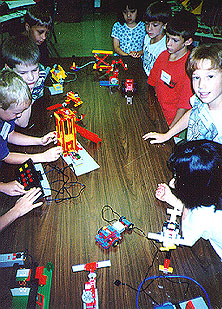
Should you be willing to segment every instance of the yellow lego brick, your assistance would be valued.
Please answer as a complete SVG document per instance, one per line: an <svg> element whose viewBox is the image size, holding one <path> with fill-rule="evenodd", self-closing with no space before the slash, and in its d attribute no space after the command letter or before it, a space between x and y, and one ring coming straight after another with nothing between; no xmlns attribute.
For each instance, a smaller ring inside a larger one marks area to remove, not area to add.
<svg viewBox="0 0 222 309"><path fill-rule="evenodd" d="M113 53L113 51L109 51L99 50L93 50L92 53L97 54L105 54L112 55Z"/></svg>
<svg viewBox="0 0 222 309"><path fill-rule="evenodd" d="M168 272L172 273L173 272L173 268L171 267L170 267L167 269L165 269L163 265L159 265L159 270L164 272Z"/></svg>

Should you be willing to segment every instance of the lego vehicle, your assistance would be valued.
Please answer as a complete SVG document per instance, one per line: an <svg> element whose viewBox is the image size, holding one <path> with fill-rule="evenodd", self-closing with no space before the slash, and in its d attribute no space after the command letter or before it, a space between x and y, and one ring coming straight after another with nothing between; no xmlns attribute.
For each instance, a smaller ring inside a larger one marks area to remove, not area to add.
<svg viewBox="0 0 222 309"><path fill-rule="evenodd" d="M85 289L83 290L82 297L83 305L83 309L97 309L99 308L98 297L98 291L96 287L96 275L95 270L99 268L107 267L111 266L111 264L110 260L106 260L108 261L103 261L90 263L72 266L73 273L74 272L81 271L85 270L90 272L88 275L89 280L85 283Z"/></svg>
<svg viewBox="0 0 222 309"><path fill-rule="evenodd" d="M117 221L113 224L108 226L109 227L104 227L99 230L97 235L95 237L96 241L104 248L107 249L112 246L115 247L117 246L122 238L121 235L125 230L129 231L133 229L134 225L124 217L120 217L119 221Z"/></svg>
<svg viewBox="0 0 222 309"><path fill-rule="evenodd" d="M127 104L132 104L132 100L134 95L137 90L137 86L135 82L134 83L133 79L126 79L125 82L123 80L122 85L122 93L125 97L127 100Z"/></svg>

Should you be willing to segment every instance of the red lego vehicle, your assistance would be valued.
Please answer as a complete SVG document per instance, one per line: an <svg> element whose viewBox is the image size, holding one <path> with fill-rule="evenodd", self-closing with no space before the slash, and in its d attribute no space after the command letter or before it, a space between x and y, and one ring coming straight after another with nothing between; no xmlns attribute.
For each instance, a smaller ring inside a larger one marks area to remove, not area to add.
<svg viewBox="0 0 222 309"><path fill-rule="evenodd" d="M121 217L120 219L113 224L108 226L109 227L104 227L99 230L97 235L95 237L96 241L104 248L107 249L112 246L115 247L118 245L120 240L122 239L121 234L122 233L126 230L129 231L133 229L134 225L124 217Z"/></svg>

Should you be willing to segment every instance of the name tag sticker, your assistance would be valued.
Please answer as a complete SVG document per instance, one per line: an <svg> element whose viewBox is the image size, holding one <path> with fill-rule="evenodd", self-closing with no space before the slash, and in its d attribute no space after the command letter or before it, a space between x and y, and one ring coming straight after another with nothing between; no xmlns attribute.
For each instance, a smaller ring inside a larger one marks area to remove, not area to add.
<svg viewBox="0 0 222 309"><path fill-rule="evenodd" d="M161 75L160 79L165 83L168 85L170 85L171 77L171 75L170 75L164 71L162 69L161 74Z"/></svg>
<svg viewBox="0 0 222 309"><path fill-rule="evenodd" d="M7 137L11 126L9 123L5 122L0 133L0 136L4 139L2 140L6 140Z"/></svg>

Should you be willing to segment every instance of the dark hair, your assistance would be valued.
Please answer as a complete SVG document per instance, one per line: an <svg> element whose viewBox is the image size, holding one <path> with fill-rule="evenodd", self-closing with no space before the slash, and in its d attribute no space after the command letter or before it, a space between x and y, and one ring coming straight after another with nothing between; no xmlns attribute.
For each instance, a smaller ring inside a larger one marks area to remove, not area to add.
<svg viewBox="0 0 222 309"><path fill-rule="evenodd" d="M49 13L45 7L41 4L37 4L33 6L27 11L25 15L24 22L29 24L30 27L37 26L44 26L48 28L50 28L52 21L51 15Z"/></svg>
<svg viewBox="0 0 222 309"><path fill-rule="evenodd" d="M150 22L154 21L158 21L164 23L162 24L166 24L168 21L171 15L171 7L167 2L161 1L158 1L151 3L147 8L144 14L144 21Z"/></svg>
<svg viewBox="0 0 222 309"><path fill-rule="evenodd" d="M5 63L6 64L12 69L18 64L33 65L38 64L40 56L39 49L35 42L25 34L18 34L20 35L10 37L6 39L3 43L2 48L2 56Z"/></svg>
<svg viewBox="0 0 222 309"><path fill-rule="evenodd" d="M137 9L137 13L136 22L137 24L142 18L142 14L144 6L144 3L143 5L137 0L123 0L118 3L118 20L122 26L125 22L123 15L123 11L126 9L127 5L130 10L135 9Z"/></svg>
<svg viewBox="0 0 222 309"><path fill-rule="evenodd" d="M177 144L174 152L169 159L169 166L175 177L175 195L184 203L185 207L191 209L200 206L208 206L215 205L215 209L222 209L222 205L220 205L220 201L222 190L222 145L216 142L207 140L196 140L194 141L184 142Z"/></svg>
<svg viewBox="0 0 222 309"><path fill-rule="evenodd" d="M203 44L198 46L194 48L188 58L186 67L188 75L191 77L194 71L198 69L200 61L202 61L206 59L211 61L211 69L222 70L222 43L212 43L210 44Z"/></svg>
<svg viewBox="0 0 222 309"><path fill-rule="evenodd" d="M189 38L193 38L197 29L198 25L198 23L197 19L195 15L185 10L181 10L180 12L175 13L173 17L171 17L166 27L166 32L170 34L170 35L181 36L183 37L185 41L189 39Z"/></svg>

